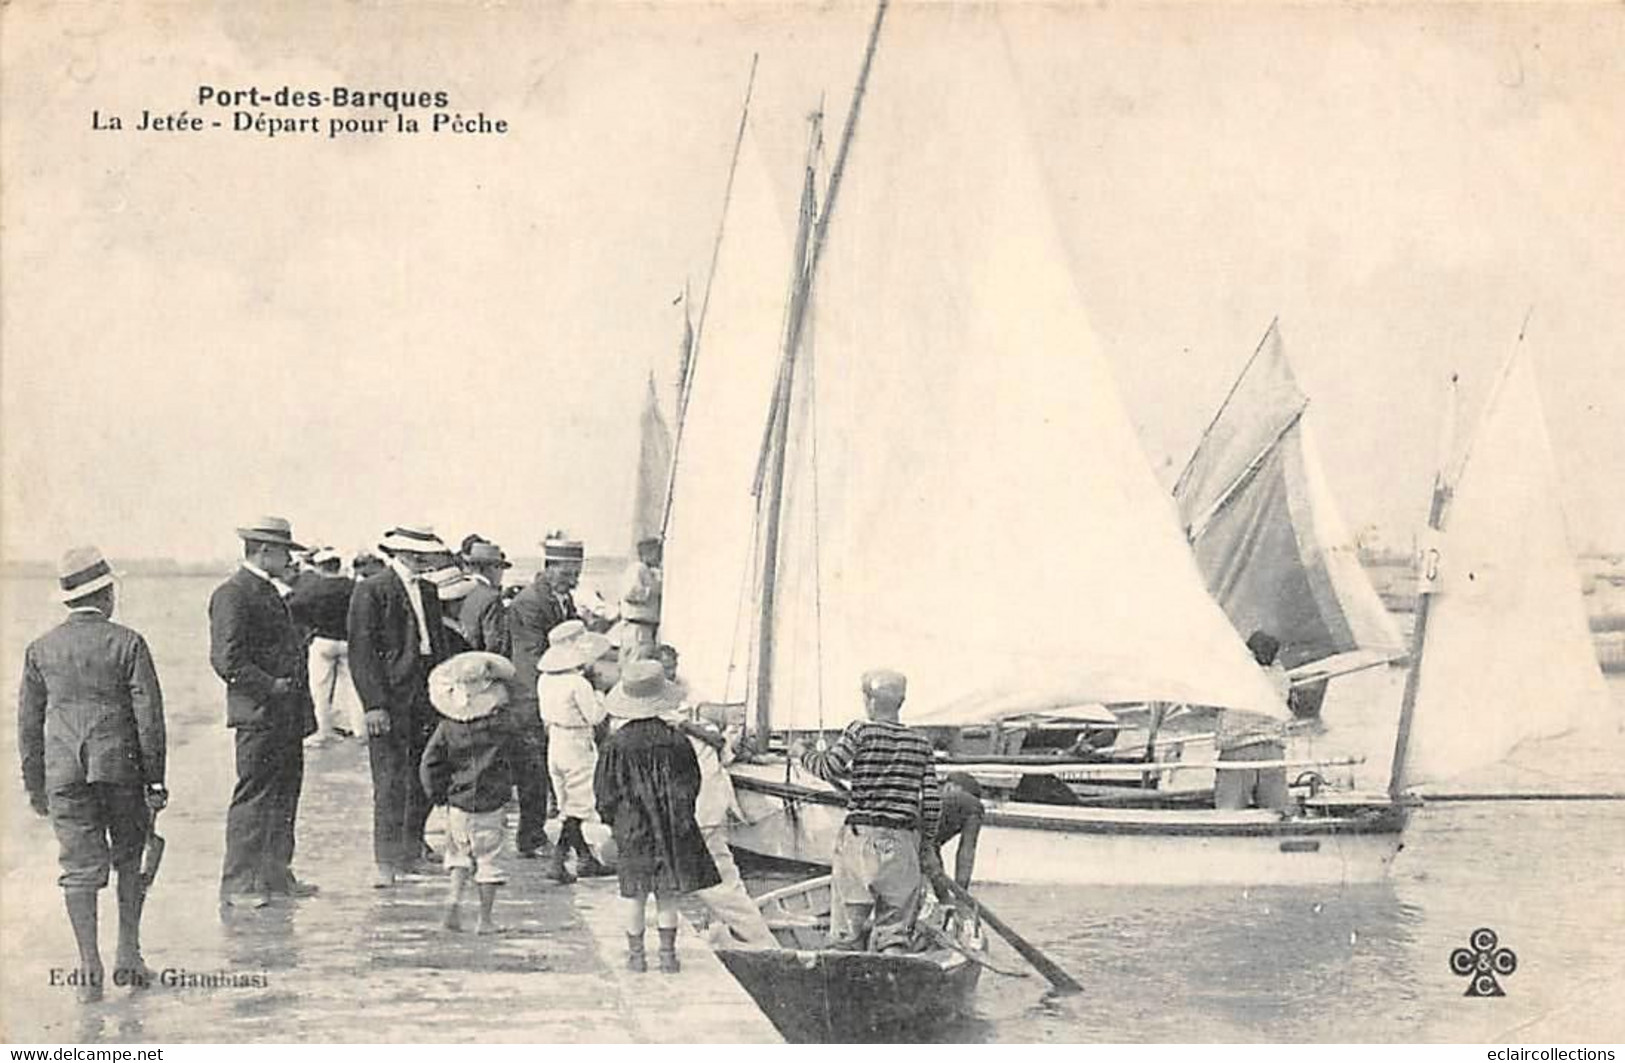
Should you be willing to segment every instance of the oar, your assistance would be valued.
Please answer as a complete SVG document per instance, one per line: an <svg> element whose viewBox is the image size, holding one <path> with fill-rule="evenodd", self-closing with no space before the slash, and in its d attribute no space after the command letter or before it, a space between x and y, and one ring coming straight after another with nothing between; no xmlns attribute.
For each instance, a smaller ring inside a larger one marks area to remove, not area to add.
<svg viewBox="0 0 1625 1063"><path fill-rule="evenodd" d="M1058 994L1082 993L1083 988L1077 981L1035 946L1028 942L1000 919L980 901L944 873L931 873L932 884L950 893L961 902L969 906L1048 981Z"/></svg>

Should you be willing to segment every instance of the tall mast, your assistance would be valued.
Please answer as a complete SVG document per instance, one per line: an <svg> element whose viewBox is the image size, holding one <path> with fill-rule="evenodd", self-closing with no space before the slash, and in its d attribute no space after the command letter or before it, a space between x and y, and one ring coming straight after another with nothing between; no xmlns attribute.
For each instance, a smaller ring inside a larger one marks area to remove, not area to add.
<svg viewBox="0 0 1625 1063"><path fill-rule="evenodd" d="M1427 524L1428 530L1417 556L1417 600L1411 650L1411 660L1403 693L1388 788L1390 799L1397 801L1404 787L1404 773L1421 673L1431 602L1438 588L1439 572L1439 556L1438 541L1451 492L1448 472L1455 425L1457 377L1451 376L1440 443L1440 457L1433 488Z"/></svg>
<svg viewBox="0 0 1625 1063"><path fill-rule="evenodd" d="M813 117L795 261L802 273L792 295L782 366L772 406L760 513L763 519L763 560L758 607L758 637L755 683L756 727L764 742L771 730L773 631L788 426L794 382L795 355L800 343L811 291L853 139L889 0L879 0L821 211L816 208L814 157L821 139L821 114Z"/></svg>
<svg viewBox="0 0 1625 1063"><path fill-rule="evenodd" d="M815 186L817 153L821 139L822 114L816 112L809 118L809 138L793 262L795 266L780 369L774 392L758 479L759 503L763 521L763 551L758 608L758 644L755 683L756 713L755 730L764 740L770 732L773 653L773 631L790 406L797 351L810 280L809 245L817 210Z"/></svg>

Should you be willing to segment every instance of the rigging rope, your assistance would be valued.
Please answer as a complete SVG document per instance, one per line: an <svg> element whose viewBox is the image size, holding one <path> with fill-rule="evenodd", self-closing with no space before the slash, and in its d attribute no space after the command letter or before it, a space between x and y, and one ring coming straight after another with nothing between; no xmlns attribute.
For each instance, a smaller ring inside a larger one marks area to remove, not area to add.
<svg viewBox="0 0 1625 1063"><path fill-rule="evenodd" d="M669 526L674 488L686 418L687 399L698 367L702 336L726 226L737 167L747 125L759 54L753 54L751 67L725 186L722 211L714 242L698 319L694 322L692 339L689 345L686 377L679 382L679 403L673 439L660 532L663 539Z"/></svg>

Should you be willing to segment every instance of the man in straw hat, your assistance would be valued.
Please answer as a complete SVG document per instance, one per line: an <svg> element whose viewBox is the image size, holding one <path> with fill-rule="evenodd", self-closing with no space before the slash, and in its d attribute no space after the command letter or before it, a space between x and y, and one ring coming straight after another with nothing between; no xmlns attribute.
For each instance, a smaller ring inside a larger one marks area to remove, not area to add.
<svg viewBox="0 0 1625 1063"><path fill-rule="evenodd" d="M540 659L548 647L548 632L567 620L578 619L572 591L577 586L584 561L584 544L556 531L544 540L544 566L532 583L519 592L508 607L511 656L518 676L536 676ZM520 857L534 858L546 844L545 823L552 798L547 766L547 737L539 712L535 686L522 680L514 691L513 718L522 748L515 766L520 813L516 844Z"/></svg>
<svg viewBox="0 0 1625 1063"><path fill-rule="evenodd" d="M103 996L104 976L98 941L98 896L116 869L119 928L114 983L144 989L152 977L140 954L140 924L146 889L140 866L154 813L165 806L166 733L161 691L150 652L141 634L111 621L116 602L115 575L99 550L89 545L67 550L59 565L59 598L68 609L67 619L26 647L19 696L19 745L24 783L34 812L49 816L59 844L59 880L81 963L72 980L80 1000L88 1003Z"/></svg>
<svg viewBox="0 0 1625 1063"><path fill-rule="evenodd" d="M464 599L459 619L462 630L472 649L509 656L511 652L511 640L507 610L501 597L503 572L512 566L499 546L486 540L477 540L467 545L463 558L464 567L475 584Z"/></svg>
<svg viewBox="0 0 1625 1063"><path fill-rule="evenodd" d="M611 826L616 846L620 893L626 903L629 970L645 971L644 940L646 901L651 894L656 898L660 970L670 974L681 970L676 951L677 895L716 886L721 880L695 819L695 807L701 784L700 766L687 739L660 717L678 708L678 696L657 661L631 661L606 700L606 710L622 724L603 744L595 778L595 803L600 817Z"/></svg>
<svg viewBox="0 0 1625 1063"><path fill-rule="evenodd" d="M227 687L227 725L235 734L237 780L227 817L220 897L227 906L255 908L265 905L271 895L311 896L317 887L298 881L290 869L295 847L295 827L304 771L303 741L317 726L306 675L305 647L277 585L291 577L291 551L300 548L286 519L267 515L235 530L243 545L243 560L238 570L214 591L209 604L211 666Z"/></svg>
<svg viewBox="0 0 1625 1063"><path fill-rule="evenodd" d="M348 620L351 671L364 709L374 796L373 834L376 888L392 888L400 874L427 871L423 832L430 806L418 782L418 765L435 722L426 684L431 669L448 655L438 589L424 577L447 553L445 545L428 526L402 526L389 530L378 546L388 559L386 569L359 583L352 598Z"/></svg>
<svg viewBox="0 0 1625 1063"><path fill-rule="evenodd" d="M862 688L867 719L849 724L832 748L809 751L798 741L790 750L808 771L828 781L844 781L849 787L848 811L832 855L832 891L840 907L832 911L833 948L887 952L909 952L915 923L924 894L920 857L921 839L935 839L940 813L940 795L931 743L898 720L906 692L906 677L892 670L874 670L863 675Z"/></svg>

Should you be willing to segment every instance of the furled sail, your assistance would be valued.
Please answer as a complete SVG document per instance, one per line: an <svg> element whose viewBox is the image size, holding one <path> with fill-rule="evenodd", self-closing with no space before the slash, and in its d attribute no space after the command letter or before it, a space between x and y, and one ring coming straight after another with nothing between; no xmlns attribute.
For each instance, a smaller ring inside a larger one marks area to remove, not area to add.
<svg viewBox="0 0 1625 1063"><path fill-rule="evenodd" d="M1501 760L1524 741L1564 733L1582 721L1605 718L1611 706L1590 637L1578 573L1565 531L1555 463L1532 369L1521 352L1510 361L1490 398L1446 510L1440 543L1437 588L1430 604L1407 757L1397 768L1397 789L1451 779Z"/></svg>
<svg viewBox="0 0 1625 1063"><path fill-rule="evenodd" d="M1173 493L1208 588L1243 637L1261 629L1281 640L1281 660L1286 668L1320 674L1338 674L1394 659L1405 652L1400 633L1370 584L1326 482L1315 445L1308 399L1295 382L1277 323L1273 323L1196 449Z"/></svg>
<svg viewBox="0 0 1625 1063"><path fill-rule="evenodd" d="M783 161L783 186L776 185L751 121L745 121L737 169L708 298L706 325L690 374L665 544L662 639L679 648L684 676L696 697L721 701L743 701L749 672L756 562L754 481L761 447L762 425L778 373L793 266L796 212L793 184L799 168L794 158Z"/></svg>
<svg viewBox="0 0 1625 1063"><path fill-rule="evenodd" d="M867 668L894 667L909 675L908 720L957 724L1082 704L1169 700L1287 714L1202 582L1167 497L1151 472L1086 317L1058 238L995 11L898 8L880 43L811 288L810 309L792 379L772 644L771 719L775 728L836 727L860 713L859 678Z"/></svg>
<svg viewBox="0 0 1625 1063"><path fill-rule="evenodd" d="M646 538L659 537L664 519L672 449L671 433L662 406L655 373L651 370L640 420L640 443L633 504L633 547Z"/></svg>

